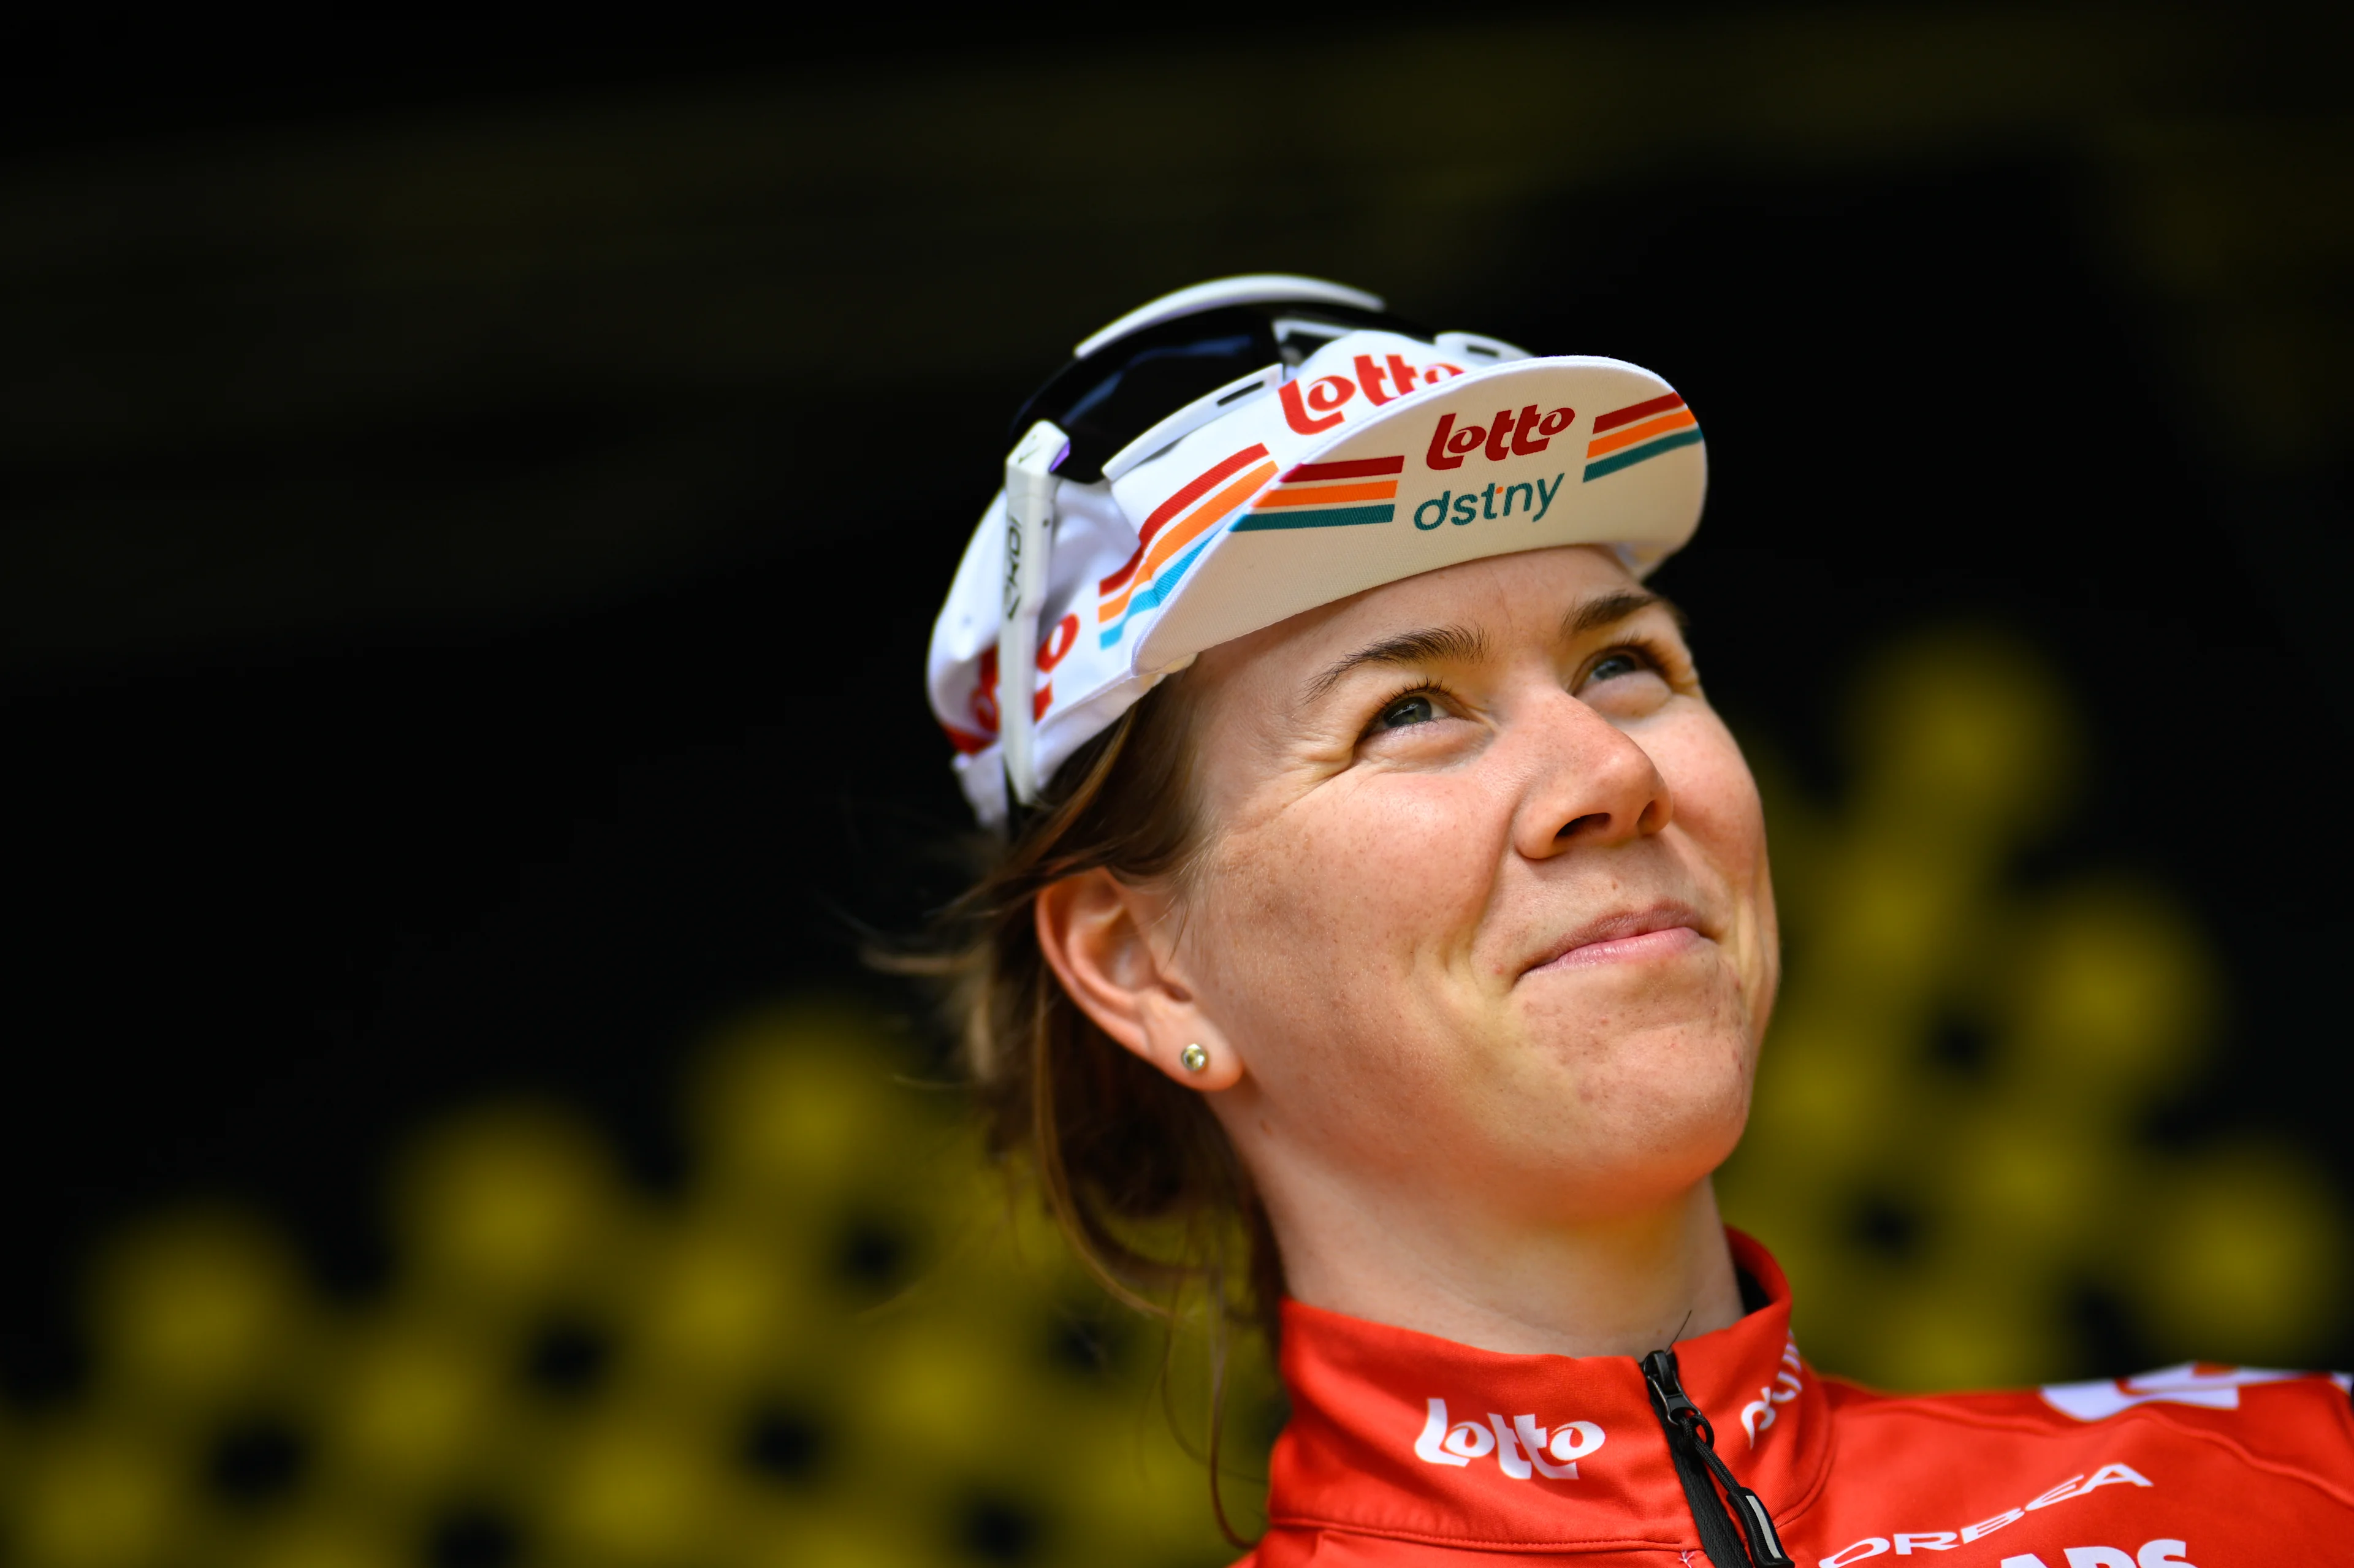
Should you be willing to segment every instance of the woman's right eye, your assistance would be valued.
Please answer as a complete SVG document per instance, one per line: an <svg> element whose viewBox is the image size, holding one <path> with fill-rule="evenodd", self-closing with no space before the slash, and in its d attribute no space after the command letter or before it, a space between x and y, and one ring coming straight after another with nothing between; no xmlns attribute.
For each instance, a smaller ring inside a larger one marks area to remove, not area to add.
<svg viewBox="0 0 2354 1568"><path fill-rule="evenodd" d="M1384 709L1376 719L1374 727L1378 729L1395 729L1429 722L1439 716L1432 697L1424 694L1414 694L1397 699Z"/></svg>

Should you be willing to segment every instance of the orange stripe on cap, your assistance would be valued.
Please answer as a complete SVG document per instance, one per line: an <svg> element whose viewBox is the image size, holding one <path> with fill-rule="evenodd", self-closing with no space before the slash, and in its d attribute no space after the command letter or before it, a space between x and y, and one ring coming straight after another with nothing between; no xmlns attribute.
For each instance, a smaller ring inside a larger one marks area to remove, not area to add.
<svg viewBox="0 0 2354 1568"><path fill-rule="evenodd" d="M1142 563L1127 587L1098 607L1099 624L1117 619L1138 585L1149 581L1166 561L1241 504L1278 471L1272 461L1261 465L1227 485L1176 525L1162 531L1143 555Z"/></svg>
<svg viewBox="0 0 2354 1568"><path fill-rule="evenodd" d="M1256 509L1327 504L1346 502L1394 499L1397 491L1397 481L1377 482L1328 485L1320 487L1285 487L1273 491L1259 500Z"/></svg>
<svg viewBox="0 0 2354 1568"><path fill-rule="evenodd" d="M1586 455L1591 460L1641 442L1659 435L1696 425L1696 418L1687 408L1679 410L1592 440Z"/></svg>
<svg viewBox="0 0 2354 1568"><path fill-rule="evenodd" d="M1245 465L1268 457L1265 445L1257 444L1234 453L1179 489L1150 514L1140 530L1138 547L1126 563L1099 582L1098 594L1111 594L1129 579L1144 557L1146 549L1161 528L1220 482Z"/></svg>

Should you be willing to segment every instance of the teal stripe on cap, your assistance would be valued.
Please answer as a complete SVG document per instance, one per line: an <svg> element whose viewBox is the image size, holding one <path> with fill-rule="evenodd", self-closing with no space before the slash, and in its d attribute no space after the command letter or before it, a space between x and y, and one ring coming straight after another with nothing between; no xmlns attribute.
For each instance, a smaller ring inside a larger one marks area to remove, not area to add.
<svg viewBox="0 0 2354 1568"><path fill-rule="evenodd" d="M1099 646L1105 650L1113 647L1124 635L1129 622L1140 612L1158 608L1204 551L1216 534L1213 531L1200 539L1174 561L1166 566L1150 586L1138 590L1131 595L1119 621L1099 632Z"/></svg>
<svg viewBox="0 0 2354 1568"><path fill-rule="evenodd" d="M1394 520L1394 505L1385 504L1321 509L1290 508L1248 513L1232 525L1235 531L1263 531L1386 523Z"/></svg>
<svg viewBox="0 0 2354 1568"><path fill-rule="evenodd" d="M1589 482L1677 449L1699 443L1703 439L1696 428L1667 436L1656 440L1590 463L1585 468L1582 482Z"/></svg>

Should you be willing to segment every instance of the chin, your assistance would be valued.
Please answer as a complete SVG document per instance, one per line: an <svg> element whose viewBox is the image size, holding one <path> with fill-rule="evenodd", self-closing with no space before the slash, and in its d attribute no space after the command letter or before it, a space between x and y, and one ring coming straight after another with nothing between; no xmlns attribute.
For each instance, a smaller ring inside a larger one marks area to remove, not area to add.
<svg viewBox="0 0 2354 1568"><path fill-rule="evenodd" d="M1633 1195L1660 1196L1689 1186L1712 1171L1732 1153L1744 1131L1749 1108L1755 1055L1747 1030L1719 1014L1617 1028L1589 1029L1547 1043L1558 1096L1565 1098L1553 1122L1555 1147L1580 1171L1579 1180L1590 1191L1615 1190Z"/></svg>
<svg viewBox="0 0 2354 1568"><path fill-rule="evenodd" d="M1518 997L1519 1028L1533 1048L1580 1074L1634 1077L1696 1075L1701 1084L1737 1077L1745 1099L1747 1080L1755 1062L1756 1034L1742 980L1724 949L1711 943L1667 966L1608 966L1531 974Z"/></svg>

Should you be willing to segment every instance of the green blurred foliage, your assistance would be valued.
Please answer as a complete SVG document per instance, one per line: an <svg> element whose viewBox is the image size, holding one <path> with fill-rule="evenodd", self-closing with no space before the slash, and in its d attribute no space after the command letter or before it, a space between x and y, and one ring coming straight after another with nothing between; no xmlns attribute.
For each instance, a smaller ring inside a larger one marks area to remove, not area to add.
<svg viewBox="0 0 2354 1568"><path fill-rule="evenodd" d="M2057 674L2020 644L1981 630L1926 634L1885 652L1860 679L1846 710L1850 780L1835 807L1808 801L1766 753L1754 759L1766 792L1787 966L1745 1141L1719 1180L1726 1213L1773 1246L1795 1280L1800 1343L1828 1368L1898 1389L1975 1386L2047 1381L2086 1363L2096 1313L2113 1313L2160 1358L2298 1363L2327 1344L2347 1305L2348 1225L2327 1174L2301 1150L2246 1141L2179 1148L2149 1136L2153 1114L2215 1072L2223 988L2208 945L2186 909L2162 887L2121 873L2029 880L2020 863L2067 823L2082 771L2081 723Z"/></svg>

